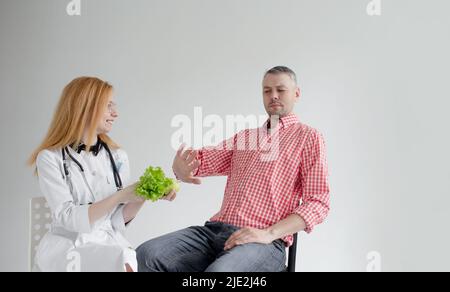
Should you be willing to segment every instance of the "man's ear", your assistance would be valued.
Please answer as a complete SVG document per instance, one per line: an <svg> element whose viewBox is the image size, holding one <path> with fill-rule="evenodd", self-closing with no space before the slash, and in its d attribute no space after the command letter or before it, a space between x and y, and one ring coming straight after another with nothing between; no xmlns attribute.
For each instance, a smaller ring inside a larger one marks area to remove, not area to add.
<svg viewBox="0 0 450 292"><path fill-rule="evenodd" d="M296 102L298 102L300 100L301 96L301 91L299 87L297 87L296 90Z"/></svg>

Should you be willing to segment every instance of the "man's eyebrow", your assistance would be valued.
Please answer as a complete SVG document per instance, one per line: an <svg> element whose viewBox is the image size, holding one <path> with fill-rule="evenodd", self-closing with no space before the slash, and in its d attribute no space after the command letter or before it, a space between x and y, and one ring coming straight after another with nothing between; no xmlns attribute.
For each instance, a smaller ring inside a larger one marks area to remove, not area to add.
<svg viewBox="0 0 450 292"><path fill-rule="evenodd" d="M289 86L283 85L278 85L273 87L279 88L286 88ZM264 86L264 89L268 89L273 88L270 86Z"/></svg>

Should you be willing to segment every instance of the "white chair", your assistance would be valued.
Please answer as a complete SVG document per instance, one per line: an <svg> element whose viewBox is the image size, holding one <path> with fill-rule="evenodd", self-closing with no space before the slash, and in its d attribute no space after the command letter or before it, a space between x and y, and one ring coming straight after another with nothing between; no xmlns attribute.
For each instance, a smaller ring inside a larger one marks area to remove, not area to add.
<svg viewBox="0 0 450 292"><path fill-rule="evenodd" d="M40 242L42 238L47 232L51 227L52 218L50 209L46 201L45 197L37 197L31 199L29 208L30 212L29 241L29 270L32 271L34 266L34 262L36 251Z"/></svg>

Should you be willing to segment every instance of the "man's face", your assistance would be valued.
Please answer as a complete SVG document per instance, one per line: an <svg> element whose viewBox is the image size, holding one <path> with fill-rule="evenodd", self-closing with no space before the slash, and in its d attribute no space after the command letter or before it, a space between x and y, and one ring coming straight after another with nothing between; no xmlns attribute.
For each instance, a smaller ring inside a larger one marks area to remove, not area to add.
<svg viewBox="0 0 450 292"><path fill-rule="evenodd" d="M299 100L300 96L300 90L293 79L287 74L281 73L279 74L269 74L264 78L263 83L263 96L264 104L266 111L270 116L277 115L283 117L292 113L295 103Z"/></svg>

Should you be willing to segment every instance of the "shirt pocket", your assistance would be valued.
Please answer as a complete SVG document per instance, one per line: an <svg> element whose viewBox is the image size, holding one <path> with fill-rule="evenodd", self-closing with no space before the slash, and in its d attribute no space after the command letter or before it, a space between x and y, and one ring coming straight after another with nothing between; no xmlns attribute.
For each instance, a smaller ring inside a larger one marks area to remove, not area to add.
<svg viewBox="0 0 450 292"><path fill-rule="evenodd" d="M292 153L282 153L273 166L270 179L271 181L270 185L272 197L276 204L281 206L285 204L287 200L290 200L290 196L294 195L295 189L295 184L299 174L299 170L300 162L296 155L292 155Z"/></svg>
<svg viewBox="0 0 450 292"><path fill-rule="evenodd" d="M113 173L111 168L111 170L110 173L106 174L104 178L102 179L105 183L103 186L104 198L105 198L117 191L117 187L115 182Z"/></svg>
<svg viewBox="0 0 450 292"><path fill-rule="evenodd" d="M124 164L124 160L118 153L114 153L113 156L115 164L116 167L119 173L120 173L121 170Z"/></svg>

